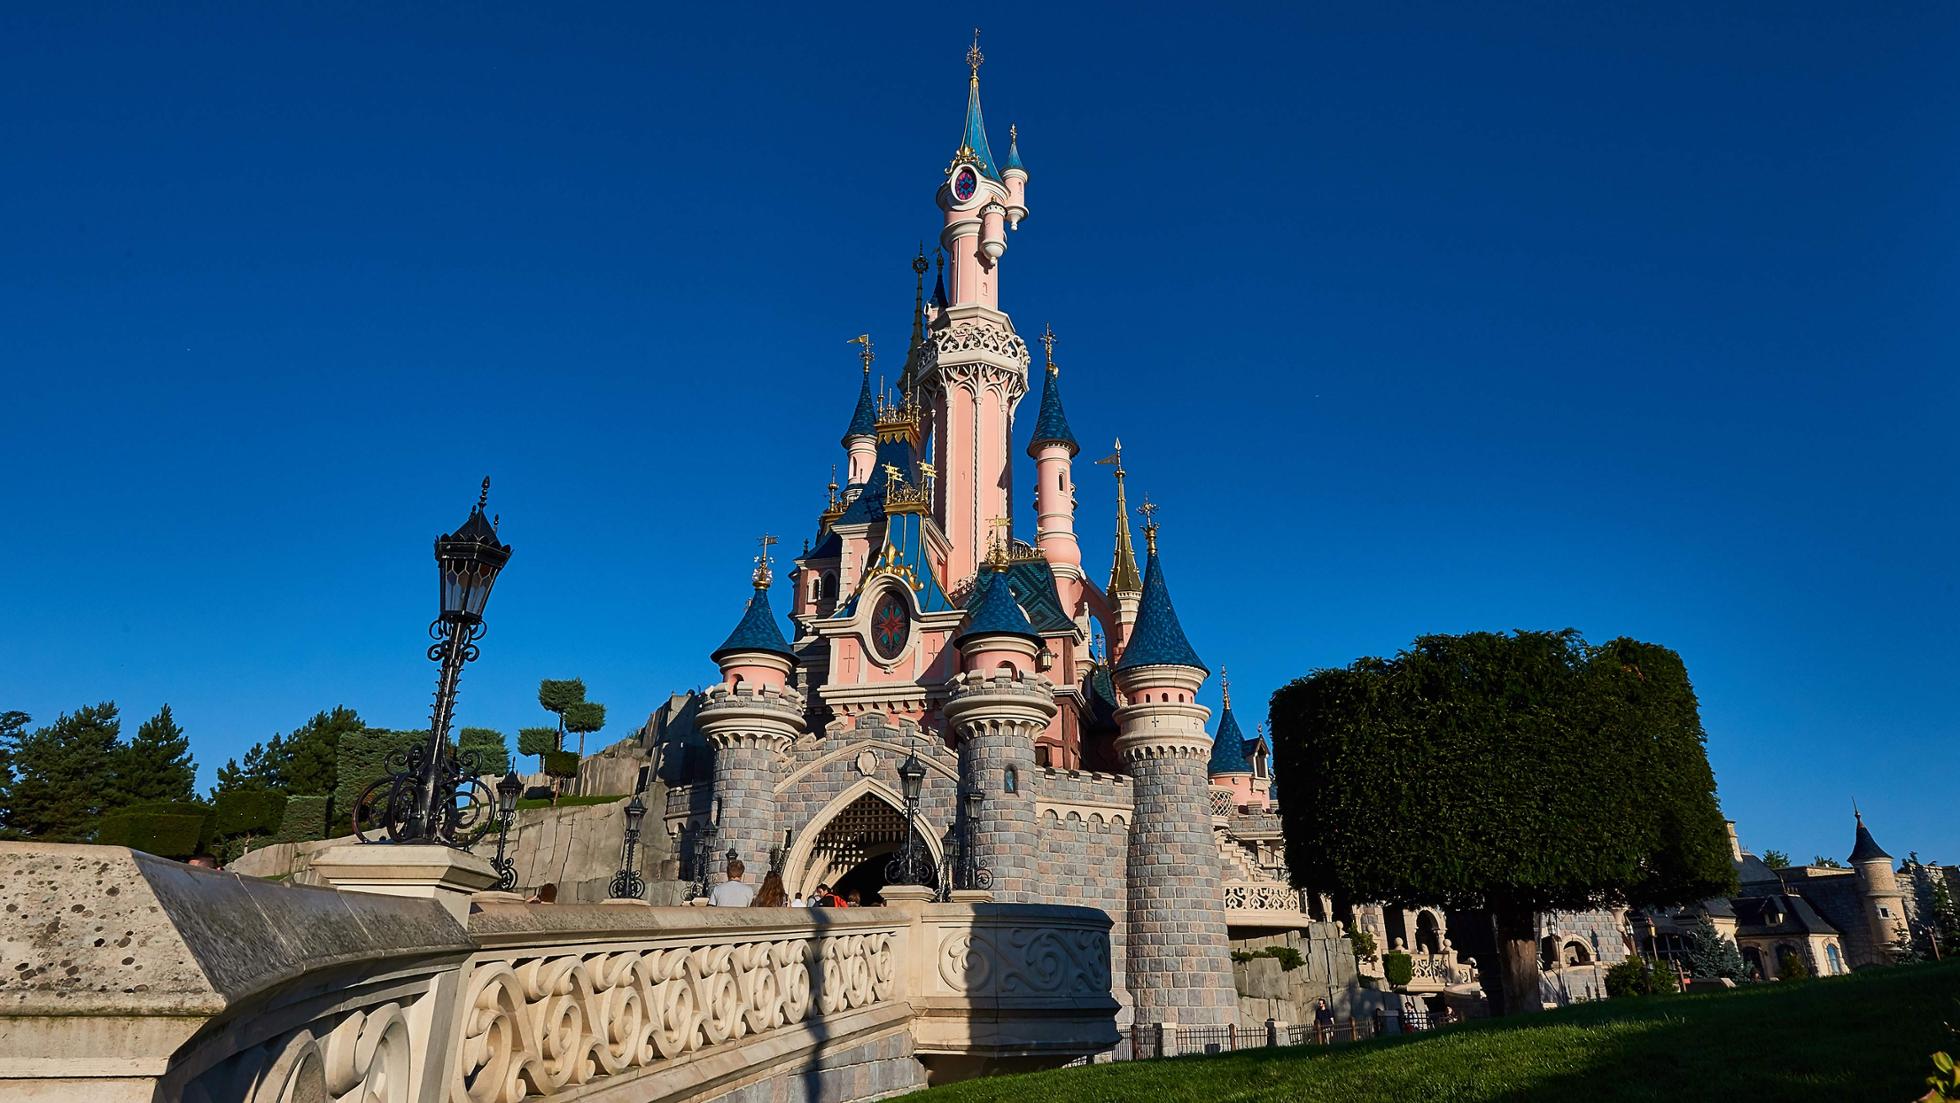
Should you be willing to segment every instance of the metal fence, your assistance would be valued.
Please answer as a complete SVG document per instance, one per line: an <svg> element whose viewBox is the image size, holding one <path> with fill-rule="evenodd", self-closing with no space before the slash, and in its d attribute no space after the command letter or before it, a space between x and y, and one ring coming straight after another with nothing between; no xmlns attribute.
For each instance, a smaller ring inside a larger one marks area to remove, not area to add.
<svg viewBox="0 0 1960 1103"><path fill-rule="evenodd" d="M1249 1027L1236 1025L1160 1027L1154 1024L1135 1024L1123 1033L1113 1050L1081 1063L1119 1062L1150 1059L1166 1055L1182 1056L1225 1053L1278 1046L1335 1045L1383 1036L1426 1031L1439 1024L1428 1012L1416 1011L1380 1015L1325 1024L1282 1024L1275 1022Z"/></svg>

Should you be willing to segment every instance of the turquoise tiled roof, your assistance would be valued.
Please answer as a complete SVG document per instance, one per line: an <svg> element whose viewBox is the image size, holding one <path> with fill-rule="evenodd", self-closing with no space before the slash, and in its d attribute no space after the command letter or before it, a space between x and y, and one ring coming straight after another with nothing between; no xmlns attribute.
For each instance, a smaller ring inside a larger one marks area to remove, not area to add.
<svg viewBox="0 0 1960 1103"><path fill-rule="evenodd" d="M1005 574L988 570L977 591L977 597L971 606L966 626L953 641L956 647L968 638L982 635L1001 634L1018 636L1039 642L1039 638L1025 613L1016 602Z"/></svg>
<svg viewBox="0 0 1960 1103"><path fill-rule="evenodd" d="M1026 171L1019 154L1017 136L1012 133L1012 126L1010 132L1010 146L1004 169L1018 169Z"/></svg>
<svg viewBox="0 0 1960 1103"><path fill-rule="evenodd" d="M1119 671L1153 665L1177 665L1210 672L1190 644L1180 624L1169 594L1158 554L1153 546L1148 555L1138 615L1130 637L1116 666Z"/></svg>
<svg viewBox="0 0 1960 1103"><path fill-rule="evenodd" d="M728 638L709 658L718 663L723 655L743 651L771 653L794 659L794 655L774 618L766 588L756 588L742 618Z"/></svg>
<svg viewBox="0 0 1960 1103"><path fill-rule="evenodd" d="M1225 774L1248 774L1252 772L1252 767L1246 753L1247 741L1244 737L1231 709L1228 705L1223 709L1208 764L1208 775L1215 776Z"/></svg>
<svg viewBox="0 0 1960 1103"><path fill-rule="evenodd" d="M1041 445L1049 443L1060 443L1067 446L1072 456L1080 452L1080 447L1067 422L1059 389L1058 373L1052 369L1046 372L1038 415L1028 451L1032 456Z"/></svg>
<svg viewBox="0 0 1960 1103"><path fill-rule="evenodd" d="M962 145L972 151L979 168L988 178L999 181L1000 175L996 168L990 151L979 96L978 81L971 81Z"/></svg>

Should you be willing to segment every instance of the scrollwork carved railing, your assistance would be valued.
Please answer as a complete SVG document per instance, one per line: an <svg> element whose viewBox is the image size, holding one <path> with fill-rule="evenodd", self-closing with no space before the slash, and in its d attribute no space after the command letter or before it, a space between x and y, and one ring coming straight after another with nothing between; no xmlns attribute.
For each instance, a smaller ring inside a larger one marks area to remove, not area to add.
<svg viewBox="0 0 1960 1103"><path fill-rule="evenodd" d="M1280 883L1226 882L1223 887L1225 907L1229 910L1301 913L1306 910L1303 896L1300 891Z"/></svg>
<svg viewBox="0 0 1960 1103"><path fill-rule="evenodd" d="M753 1035L889 1001L896 995L898 967L895 929L796 933L770 938L708 935L557 952L528 951L474 961L467 976L450 1096L452 1103L507 1103L653 1067Z"/></svg>

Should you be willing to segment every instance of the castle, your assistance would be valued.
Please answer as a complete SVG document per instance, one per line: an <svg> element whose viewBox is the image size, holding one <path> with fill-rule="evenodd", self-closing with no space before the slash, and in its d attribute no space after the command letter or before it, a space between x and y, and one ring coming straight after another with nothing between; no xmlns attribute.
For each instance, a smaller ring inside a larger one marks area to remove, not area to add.
<svg viewBox="0 0 1960 1103"><path fill-rule="evenodd" d="M686 704L689 737L662 747L669 829L696 876L718 876L727 856L780 871L792 895L808 895L821 883L876 899L909 836L900 768L910 758L922 766L915 847L935 888L1008 902L1091 904L1114 917L1111 971L1139 1021L1222 1026L1236 1015L1228 936L1305 926L1304 901L1287 883L1277 817L1269 810L1266 744L1244 736L1225 701L1214 739L1197 692L1213 673L1178 623L1151 505L1145 502L1141 566L1131 530L1120 441L1112 457L1116 532L1106 587L1091 577L1075 533L1079 444L1067 417L1050 333L1039 365L1000 302L1007 236L1028 218L1028 173L1011 126L1004 158L996 156L982 115L976 38L961 136L936 194L943 264L928 297L924 250L915 261L911 339L894 389L874 380L873 340L859 336L858 392L841 437L844 473L792 567L787 636L772 606L772 538L764 538L745 612L713 655L721 680ZM1036 529L1032 543L1013 535L1016 444L1032 459ZM1037 377L1041 393L1032 424L1015 416Z"/></svg>

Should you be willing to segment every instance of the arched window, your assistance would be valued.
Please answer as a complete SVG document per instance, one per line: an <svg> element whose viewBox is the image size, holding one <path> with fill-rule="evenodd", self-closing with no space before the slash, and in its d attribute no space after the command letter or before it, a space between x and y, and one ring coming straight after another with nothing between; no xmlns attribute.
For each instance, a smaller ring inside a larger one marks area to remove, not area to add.
<svg viewBox="0 0 1960 1103"><path fill-rule="evenodd" d="M1003 791L1010 794L1018 792L1018 774L1015 767L1009 765L1004 772L1003 779Z"/></svg>
<svg viewBox="0 0 1960 1103"><path fill-rule="evenodd" d="M1836 944L1826 944L1826 955L1829 966L1830 975L1840 975L1844 973L1844 969L1840 952Z"/></svg>

